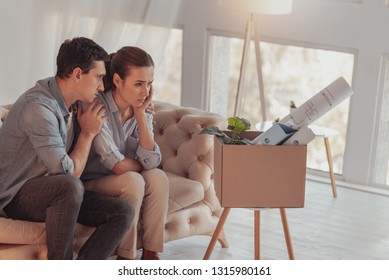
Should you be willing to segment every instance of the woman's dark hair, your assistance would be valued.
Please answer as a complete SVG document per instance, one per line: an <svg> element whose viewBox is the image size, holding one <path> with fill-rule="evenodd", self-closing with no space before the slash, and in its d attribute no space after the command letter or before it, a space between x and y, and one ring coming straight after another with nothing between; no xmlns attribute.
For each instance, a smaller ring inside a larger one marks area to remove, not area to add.
<svg viewBox="0 0 389 280"><path fill-rule="evenodd" d="M61 45L57 57L57 76L61 78L68 78L71 74L75 68L79 67L83 73L88 73L90 69L94 67L96 61L108 61L109 57L108 53L100 46L92 40L84 37L74 37L76 38L65 40Z"/></svg>
<svg viewBox="0 0 389 280"><path fill-rule="evenodd" d="M154 67L154 63L152 58L147 52L140 48L132 46L125 46L120 49L115 53L110 54L110 61L106 61L106 69L107 73L104 79L104 87L105 91L112 89L115 89L116 85L113 82L113 76L116 72L120 77L122 79L124 79L131 74L131 68L148 67Z"/></svg>

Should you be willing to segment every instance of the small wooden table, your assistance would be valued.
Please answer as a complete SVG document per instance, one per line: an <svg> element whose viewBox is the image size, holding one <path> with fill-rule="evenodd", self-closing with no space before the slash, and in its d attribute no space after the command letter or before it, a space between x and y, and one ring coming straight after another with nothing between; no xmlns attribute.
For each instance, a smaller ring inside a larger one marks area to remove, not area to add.
<svg viewBox="0 0 389 280"><path fill-rule="evenodd" d="M224 208L224 209L214 232L205 254L203 258L204 260L208 260L212 253L216 243L223 229L225 223L230 212L231 208ZM259 261L260 257L260 211L265 210L260 208L254 208L254 259ZM285 208L280 208L280 212L284 233L288 254L290 260L294 260L294 256L292 243L290 235L288 223Z"/></svg>

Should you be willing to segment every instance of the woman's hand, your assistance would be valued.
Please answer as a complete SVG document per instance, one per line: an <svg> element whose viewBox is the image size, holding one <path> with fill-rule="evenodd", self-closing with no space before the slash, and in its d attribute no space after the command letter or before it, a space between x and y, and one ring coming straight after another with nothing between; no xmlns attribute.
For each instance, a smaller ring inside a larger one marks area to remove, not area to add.
<svg viewBox="0 0 389 280"><path fill-rule="evenodd" d="M154 117L155 113L155 107L153 102L150 102L148 106L145 111L146 111L146 113L152 114Z"/></svg>
<svg viewBox="0 0 389 280"><path fill-rule="evenodd" d="M154 109L154 105L152 102L153 92L153 88L151 84L149 94L146 98L143 104L139 107L134 107L134 114L136 115L140 113L144 113L145 112L150 113L154 115L155 114Z"/></svg>
<svg viewBox="0 0 389 280"><path fill-rule="evenodd" d="M146 98L143 104L138 108L133 107L134 111L134 115L138 125L139 139L139 145L143 148L147 150L152 151L154 150L154 141L151 128L149 127L147 118L146 113L145 113L151 102L153 94L153 88L151 84L149 94Z"/></svg>

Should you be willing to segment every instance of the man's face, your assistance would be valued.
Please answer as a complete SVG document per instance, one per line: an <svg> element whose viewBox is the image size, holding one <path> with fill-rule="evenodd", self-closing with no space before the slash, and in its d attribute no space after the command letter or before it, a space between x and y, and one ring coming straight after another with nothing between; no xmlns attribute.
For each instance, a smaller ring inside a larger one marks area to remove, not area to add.
<svg viewBox="0 0 389 280"><path fill-rule="evenodd" d="M79 100L86 102L92 102L95 97L97 92L101 92L104 90L103 79L106 73L104 61L95 61L95 66L87 73L81 75L79 87Z"/></svg>

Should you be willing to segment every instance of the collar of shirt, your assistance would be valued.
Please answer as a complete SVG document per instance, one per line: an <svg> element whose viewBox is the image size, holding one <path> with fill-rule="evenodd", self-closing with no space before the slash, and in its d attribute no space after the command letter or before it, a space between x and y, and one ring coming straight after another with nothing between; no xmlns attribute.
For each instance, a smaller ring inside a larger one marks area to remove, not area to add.
<svg viewBox="0 0 389 280"><path fill-rule="evenodd" d="M102 97L103 98L105 99L108 106L108 110L111 112L119 112L119 109L116 104L113 98L112 91L113 90L110 90L104 93L101 93Z"/></svg>
<svg viewBox="0 0 389 280"><path fill-rule="evenodd" d="M57 82L55 78L56 77L52 77L48 78L47 84L50 89L50 92L52 95L56 100L57 101L60 108L62 114L66 121L67 120L68 120L70 112L69 111L67 107L64 99L62 94L60 90Z"/></svg>

